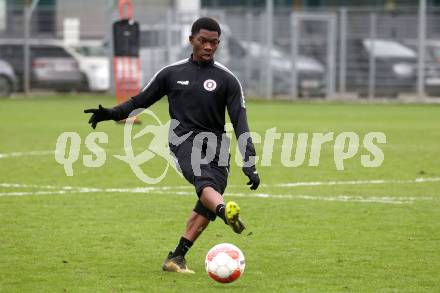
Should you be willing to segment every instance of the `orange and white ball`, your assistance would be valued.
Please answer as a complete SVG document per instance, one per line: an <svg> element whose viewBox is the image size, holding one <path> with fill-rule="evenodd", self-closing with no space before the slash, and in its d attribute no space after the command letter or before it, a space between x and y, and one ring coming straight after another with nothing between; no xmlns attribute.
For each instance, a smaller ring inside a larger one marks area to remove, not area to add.
<svg viewBox="0 0 440 293"><path fill-rule="evenodd" d="M213 279L219 282L224 283L229 283L234 281L240 277L243 273L245 268L245 260L244 256L242 252L239 248L232 244L228 243L221 243L211 248L208 252L205 259L205 268L209 276Z"/></svg>

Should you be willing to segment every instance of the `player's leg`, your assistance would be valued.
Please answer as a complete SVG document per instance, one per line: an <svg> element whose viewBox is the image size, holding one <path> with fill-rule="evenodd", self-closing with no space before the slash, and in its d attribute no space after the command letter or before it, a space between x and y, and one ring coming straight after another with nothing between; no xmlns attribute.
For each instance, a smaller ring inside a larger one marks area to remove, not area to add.
<svg viewBox="0 0 440 293"><path fill-rule="evenodd" d="M211 186L207 186L203 188L200 196L200 200L203 205L211 211L216 212L216 208L220 205L224 204L224 200L223 196L212 187ZM222 214L221 218L224 218Z"/></svg>
<svg viewBox="0 0 440 293"><path fill-rule="evenodd" d="M170 252L168 256L165 260L162 268L166 271L187 273L191 273L194 271L189 270L186 265L185 256L195 241L200 235L209 223L210 219L205 213L206 213L201 206L198 201L187 222L186 228L184 233L180 239L174 251ZM177 168L183 175L187 181L193 185L195 176L192 168L191 161L192 142L188 140L184 141L178 148L170 144L170 149L177 162Z"/></svg>
<svg viewBox="0 0 440 293"><path fill-rule="evenodd" d="M199 198L193 212L188 220L186 230L174 252L170 252L163 265L163 270L168 271L186 273L193 273L193 271L188 269L186 265L185 256L188 251L194 242L208 225L211 220L215 220L216 216L220 216L226 224L230 225L236 233L241 233L244 228L243 224L239 218L239 208L236 203L230 202L225 206L222 194L226 188L227 182L228 172L226 167L212 166L208 164L201 167L202 171L201 176L195 176L192 167L190 159L190 152L192 144L185 142L178 148L174 148L173 153L178 162L180 171L189 182L195 186L197 194Z"/></svg>
<svg viewBox="0 0 440 293"><path fill-rule="evenodd" d="M200 197L200 201L206 208L215 213L215 215L223 219L223 221L233 229L233 231L239 234L246 228L239 216L240 214L240 209L237 203L230 201L225 205L223 197L217 190L210 186L207 186L202 189Z"/></svg>
<svg viewBox="0 0 440 293"><path fill-rule="evenodd" d="M218 160L209 164L205 164L200 166L201 175L196 176L192 167L191 158L191 149L192 145L185 142L175 150L174 154L178 162L181 172L188 181L195 186L197 194L199 198L198 206L200 210L199 214L205 215L211 213L212 215L206 216L209 218L219 216L226 224L231 226L235 233L240 233L246 228L239 217L240 209L237 203L231 201L225 205L224 200L222 195L226 188L229 168L225 166L218 166Z"/></svg>
<svg viewBox="0 0 440 293"><path fill-rule="evenodd" d="M172 255L174 257L180 255L184 257L195 241L206 228L209 224L210 220L194 211L192 211L188 219L185 231Z"/></svg>
<svg viewBox="0 0 440 293"><path fill-rule="evenodd" d="M187 222L186 230L183 237L193 242L197 239L206 228L209 224L210 220L194 211L193 210Z"/></svg>
<svg viewBox="0 0 440 293"><path fill-rule="evenodd" d="M186 229L184 234L181 238L177 246L173 252L170 252L163 265L163 270L166 271L184 273L195 273L187 267L186 264L185 256L195 241L209 224L210 220L194 211L193 211L188 219Z"/></svg>

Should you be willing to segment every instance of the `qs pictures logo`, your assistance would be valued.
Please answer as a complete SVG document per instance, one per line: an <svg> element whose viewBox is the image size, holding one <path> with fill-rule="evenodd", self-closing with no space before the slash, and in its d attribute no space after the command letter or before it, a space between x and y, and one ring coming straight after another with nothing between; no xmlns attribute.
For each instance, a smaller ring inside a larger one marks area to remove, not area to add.
<svg viewBox="0 0 440 293"><path fill-rule="evenodd" d="M266 130L263 136L255 132L249 133L245 132L238 137L235 154L235 162L238 167L256 164L263 166L273 166L273 155L279 155L283 168L290 168L303 166L316 167L320 165L322 149L324 145L332 146L332 155L335 168L340 171L345 170L345 162L356 160L365 168L379 168L385 159L385 155L380 146L386 143L387 139L383 132L369 132L363 135L359 135L355 132L299 133L280 132L274 127ZM232 127L226 127L227 132L222 134L220 139L216 134L209 132L202 132L194 133L190 131L181 136L177 135L174 130L180 125L179 121L172 119L165 124L150 110L138 109L131 113L124 126L123 145L124 154L117 154L112 156L128 164L135 176L140 180L148 184L155 184L160 182L166 175L171 164L176 171L180 170L179 164L170 153L169 144L178 148L180 144L187 140L191 143L191 166L195 175L199 177L202 164L211 164L215 158L220 157L218 164L228 165L230 149L230 139ZM58 138L56 143L55 160L63 166L67 176L74 176L73 165L78 160L82 144L80 135L75 132L64 132ZM92 132L85 137L84 145L90 153L84 154L82 160L84 167L96 168L104 165L107 158L107 153L100 145L109 143L109 136L103 132ZM240 155L245 153L251 137L254 144L261 147L261 151L258 156L248 156L247 161L243 161ZM153 124L148 124L135 134L134 117L146 116L142 120L153 120ZM160 158L160 162L152 159Z"/></svg>

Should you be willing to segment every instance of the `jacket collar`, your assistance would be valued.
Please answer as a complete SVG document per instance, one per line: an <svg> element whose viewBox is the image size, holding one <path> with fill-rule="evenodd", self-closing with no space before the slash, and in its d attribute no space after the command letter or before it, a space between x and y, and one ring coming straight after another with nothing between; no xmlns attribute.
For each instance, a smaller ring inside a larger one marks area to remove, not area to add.
<svg viewBox="0 0 440 293"><path fill-rule="evenodd" d="M207 62L197 61L193 60L193 54L191 54L190 58L189 56L189 61L194 64L198 66L203 66L201 67L213 65L214 63L214 59L211 59L211 60Z"/></svg>

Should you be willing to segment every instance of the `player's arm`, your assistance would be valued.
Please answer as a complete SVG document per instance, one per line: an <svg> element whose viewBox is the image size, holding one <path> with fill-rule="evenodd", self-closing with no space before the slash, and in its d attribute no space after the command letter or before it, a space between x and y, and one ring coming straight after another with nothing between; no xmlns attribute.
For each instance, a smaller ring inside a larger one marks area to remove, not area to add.
<svg viewBox="0 0 440 293"><path fill-rule="evenodd" d="M233 125L237 141L240 141L240 136L244 135L248 135L244 146L238 146L243 157L244 165L242 169L244 173L249 179L248 184L252 190L257 189L260 183L260 179L255 166L255 156L256 154L252 139L249 134L249 130L245 105L245 101L241 85L237 79L231 79L228 87L227 100L227 106L228 114Z"/></svg>
<svg viewBox="0 0 440 293"><path fill-rule="evenodd" d="M132 111L139 108L147 108L163 97L167 93L166 86L166 70L161 70L155 75L147 85L139 94L112 108L106 108L101 105L96 109L88 109L84 110L84 113L93 113L88 122L95 130L97 123L102 121L111 120L119 121L128 118Z"/></svg>

